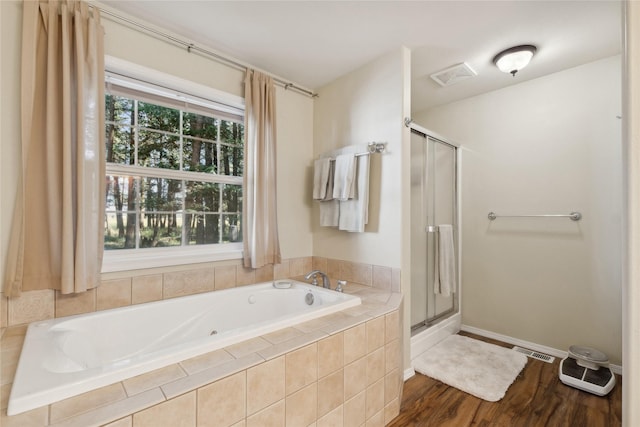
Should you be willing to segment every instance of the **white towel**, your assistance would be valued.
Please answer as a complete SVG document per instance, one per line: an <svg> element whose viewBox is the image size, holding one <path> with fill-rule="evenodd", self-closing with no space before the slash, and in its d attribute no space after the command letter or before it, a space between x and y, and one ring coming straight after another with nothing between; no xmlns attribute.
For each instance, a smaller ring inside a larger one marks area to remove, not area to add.
<svg viewBox="0 0 640 427"><path fill-rule="evenodd" d="M354 197L355 187L356 158L352 152L347 154L341 154L336 157L334 169L333 196L334 199L343 200L347 200Z"/></svg>
<svg viewBox="0 0 640 427"><path fill-rule="evenodd" d="M339 217L339 229L352 232L364 232L365 226L368 222L369 186L369 155L357 156L357 165L355 177L356 188L353 199L338 202L340 206Z"/></svg>
<svg viewBox="0 0 640 427"><path fill-rule="evenodd" d="M434 292L443 296L449 296L455 292L455 286L456 282L455 277L455 258L453 234L453 227L449 224L440 224L436 236L435 265L435 275Z"/></svg>
<svg viewBox="0 0 640 427"><path fill-rule="evenodd" d="M327 201L320 201L320 225L330 227L337 227L339 224L340 206L340 202L336 200L329 200Z"/></svg>
<svg viewBox="0 0 640 427"><path fill-rule="evenodd" d="M322 158L314 161L314 172L313 195L313 200L324 200L327 196L327 191L330 177L333 182L333 175L331 172L331 166L332 164L330 158Z"/></svg>

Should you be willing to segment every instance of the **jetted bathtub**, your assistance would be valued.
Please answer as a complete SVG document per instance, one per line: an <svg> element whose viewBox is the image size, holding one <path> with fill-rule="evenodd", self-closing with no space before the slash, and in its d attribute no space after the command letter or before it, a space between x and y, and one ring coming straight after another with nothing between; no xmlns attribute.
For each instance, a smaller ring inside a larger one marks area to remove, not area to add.
<svg viewBox="0 0 640 427"><path fill-rule="evenodd" d="M360 304L360 298L292 280L283 280L194 295L115 309L37 322L29 325L12 387L7 414L13 415L79 394L252 338Z"/></svg>

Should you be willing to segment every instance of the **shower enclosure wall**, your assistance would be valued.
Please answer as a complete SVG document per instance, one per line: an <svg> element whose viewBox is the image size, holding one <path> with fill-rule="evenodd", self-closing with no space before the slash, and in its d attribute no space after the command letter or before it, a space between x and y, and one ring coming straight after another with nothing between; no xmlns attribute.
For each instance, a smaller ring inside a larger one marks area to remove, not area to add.
<svg viewBox="0 0 640 427"><path fill-rule="evenodd" d="M414 341L419 341L430 334L429 330L436 325L449 324L445 321L457 315L459 307L459 272L456 266L456 290L447 297L436 292L436 251L438 227L444 224L452 224L454 232L454 251L457 264L459 259L458 242L457 147L436 136L431 132L411 123L411 314L412 358L418 355L414 352L421 350L424 346L414 349ZM459 327L459 314L453 328L444 334L455 333Z"/></svg>

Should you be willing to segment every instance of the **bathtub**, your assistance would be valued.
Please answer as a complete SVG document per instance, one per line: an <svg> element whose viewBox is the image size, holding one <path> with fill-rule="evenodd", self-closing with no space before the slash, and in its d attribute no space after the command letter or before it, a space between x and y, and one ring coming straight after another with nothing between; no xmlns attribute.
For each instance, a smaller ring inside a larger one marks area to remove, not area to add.
<svg viewBox="0 0 640 427"><path fill-rule="evenodd" d="M292 280L283 280L188 296L92 313L36 322L29 325L16 372L6 413L13 415L58 401L252 338L360 304L360 298Z"/></svg>

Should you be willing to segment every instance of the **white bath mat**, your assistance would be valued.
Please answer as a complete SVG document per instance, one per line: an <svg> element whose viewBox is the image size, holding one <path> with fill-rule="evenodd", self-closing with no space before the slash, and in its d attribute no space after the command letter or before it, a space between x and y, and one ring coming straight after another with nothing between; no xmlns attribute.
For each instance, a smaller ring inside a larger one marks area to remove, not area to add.
<svg viewBox="0 0 640 427"><path fill-rule="evenodd" d="M503 398L508 388L527 363L527 357L523 354L498 346L460 335L451 335L413 360L413 366L416 371L485 400L494 402Z"/></svg>

